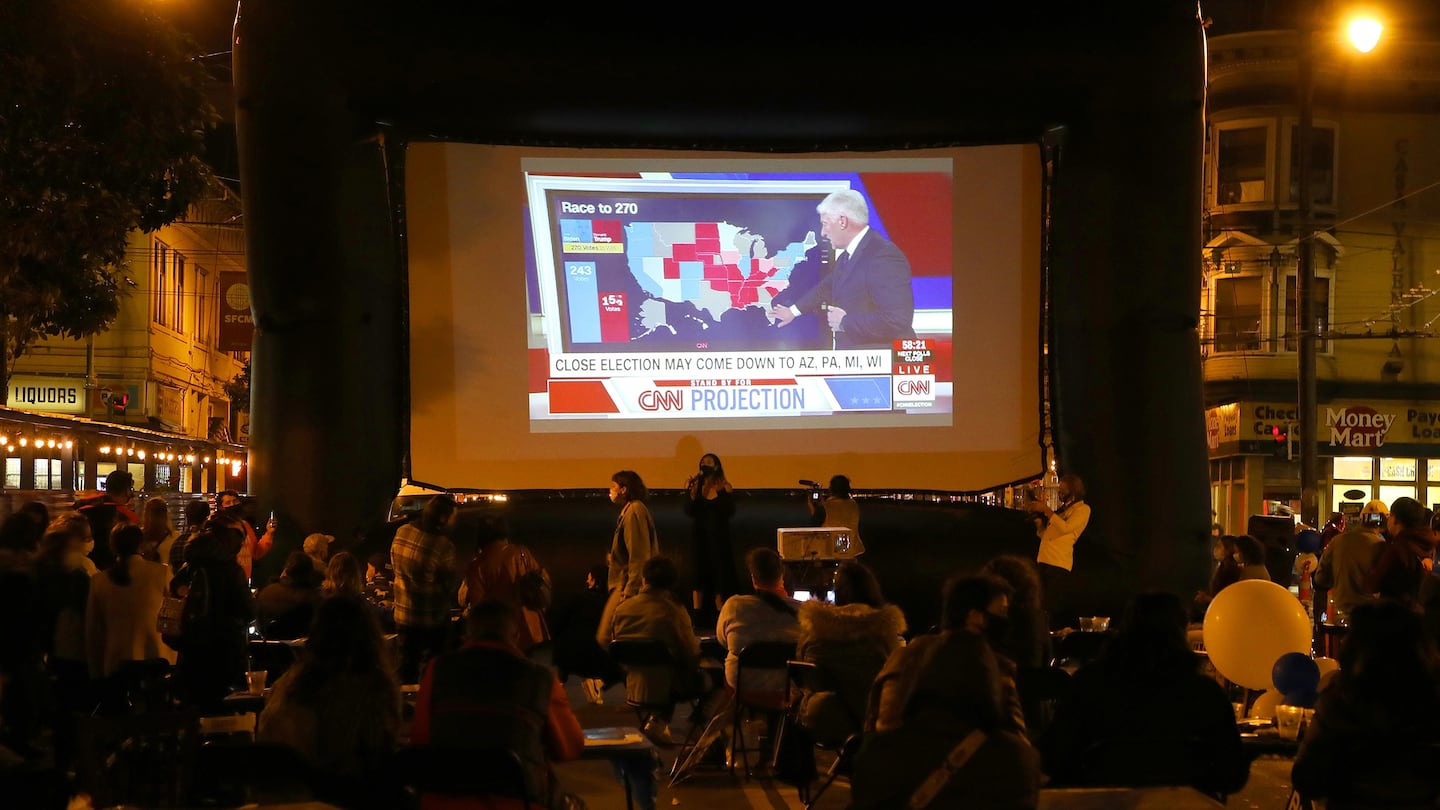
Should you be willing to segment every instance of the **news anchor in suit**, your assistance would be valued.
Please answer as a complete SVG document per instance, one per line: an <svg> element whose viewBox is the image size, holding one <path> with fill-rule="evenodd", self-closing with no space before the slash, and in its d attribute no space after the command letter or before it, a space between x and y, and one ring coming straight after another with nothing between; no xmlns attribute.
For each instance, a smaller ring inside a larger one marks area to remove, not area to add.
<svg viewBox="0 0 1440 810"><path fill-rule="evenodd" d="M784 326L803 313L818 311L824 304L828 322L835 335L835 349L891 348L895 339L913 338L914 305L910 266L907 258L894 243L868 228L869 210L864 197L858 191L848 189L830 193L817 207L821 222L821 234L837 249L832 271L792 306L772 306L771 313L779 326Z"/></svg>

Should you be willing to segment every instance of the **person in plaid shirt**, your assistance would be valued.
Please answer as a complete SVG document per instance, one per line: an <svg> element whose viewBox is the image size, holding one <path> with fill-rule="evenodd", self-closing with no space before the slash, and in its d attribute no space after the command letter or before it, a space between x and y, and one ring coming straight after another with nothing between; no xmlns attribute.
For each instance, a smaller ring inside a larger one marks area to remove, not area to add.
<svg viewBox="0 0 1440 810"><path fill-rule="evenodd" d="M401 675L403 683L417 683L423 662L443 651L450 624L450 610L456 606L457 576L454 545L445 533L455 520L458 508L450 494L431 497L417 519L400 527L391 546L391 561L394 578L394 598L393 615L401 646Z"/></svg>

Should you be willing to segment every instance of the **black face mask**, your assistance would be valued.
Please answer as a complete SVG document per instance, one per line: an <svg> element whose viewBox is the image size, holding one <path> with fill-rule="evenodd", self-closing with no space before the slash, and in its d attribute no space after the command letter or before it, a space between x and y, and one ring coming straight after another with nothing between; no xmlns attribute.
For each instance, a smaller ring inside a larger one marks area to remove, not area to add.
<svg viewBox="0 0 1440 810"><path fill-rule="evenodd" d="M1006 643L1010 626L1010 618L992 613L987 613L984 634L992 647L998 648Z"/></svg>
<svg viewBox="0 0 1440 810"><path fill-rule="evenodd" d="M717 468L713 466L707 465L701 465L699 469L702 475L712 475L716 472Z"/></svg>

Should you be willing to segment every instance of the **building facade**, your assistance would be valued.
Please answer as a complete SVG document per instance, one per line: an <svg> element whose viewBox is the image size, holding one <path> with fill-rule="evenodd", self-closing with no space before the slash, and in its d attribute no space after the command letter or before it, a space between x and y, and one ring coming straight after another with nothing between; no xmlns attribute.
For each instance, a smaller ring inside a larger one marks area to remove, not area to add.
<svg viewBox="0 0 1440 810"><path fill-rule="evenodd" d="M1302 230L1298 190L1303 169L1310 174L1317 390L1316 430L1321 518L1376 498L1414 497L1428 506L1440 503L1440 156L1440 38L1412 31L1389 33L1369 55L1351 50L1331 31L1318 27L1310 36L1312 111L1310 167L1302 169L1299 158L1301 38L1295 30L1250 31L1210 37L1201 326L1212 496L1218 522L1230 533L1243 533L1251 515L1299 512L1298 383L1297 246Z"/></svg>
<svg viewBox="0 0 1440 810"><path fill-rule="evenodd" d="M85 341L54 337L35 344L16 364L9 386L9 409L0 410L0 457L4 463L5 490L94 490L110 469L127 468L147 491L192 493L244 488L246 417L232 402L225 385L241 372L248 357L251 332L240 200L217 179L206 198L194 204L183 219L153 233L132 233L121 273L120 311L112 328Z"/></svg>

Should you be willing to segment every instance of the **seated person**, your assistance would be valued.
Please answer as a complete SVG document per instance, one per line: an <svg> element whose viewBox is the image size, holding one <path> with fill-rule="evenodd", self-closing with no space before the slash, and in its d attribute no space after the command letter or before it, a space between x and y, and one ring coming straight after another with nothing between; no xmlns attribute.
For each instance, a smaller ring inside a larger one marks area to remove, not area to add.
<svg viewBox="0 0 1440 810"><path fill-rule="evenodd" d="M813 680L816 690L803 692L798 709L801 722L821 743L836 747L851 735L861 731L870 687L891 653L900 646L907 622L901 609L885 602L874 573L863 564L852 560L839 565L835 580L835 604L810 599L799 607L800 631L796 659L816 664Z"/></svg>
<svg viewBox="0 0 1440 810"><path fill-rule="evenodd" d="M1146 592L1132 598L1117 633L1097 659L1074 675L1069 693L1058 704L1054 719L1039 745L1052 786L1131 786L1188 785L1213 796L1230 795L1245 786L1250 762L1242 750L1233 708L1221 685L1199 672L1200 661L1186 640L1187 612L1179 596L1165 592Z"/></svg>
<svg viewBox="0 0 1440 810"><path fill-rule="evenodd" d="M1290 774L1293 787L1306 799L1327 801L1327 807L1433 807L1440 792L1440 772L1434 766L1435 751L1440 744L1440 659L1432 639L1426 635L1422 617L1400 601L1385 599L1358 604L1349 615L1349 628L1339 652L1340 670L1319 698L1310 727L1304 734Z"/></svg>
<svg viewBox="0 0 1440 810"><path fill-rule="evenodd" d="M321 572L316 571L312 558L303 551L294 551L288 557L280 578L259 590L255 598L257 624L263 637L286 640L303 637L308 633L315 609L322 599L321 587L323 580Z"/></svg>
<svg viewBox="0 0 1440 810"><path fill-rule="evenodd" d="M582 678L582 688L589 703L603 704L603 691L624 678L624 674L599 644L596 635L608 595L607 584L608 566L600 562L588 571L585 591L558 605L550 614L549 619L552 635L552 660L562 682L566 682L572 673Z"/></svg>
<svg viewBox="0 0 1440 810"><path fill-rule="evenodd" d="M1037 805L1040 780L1039 758L1027 738L1013 679L1005 678L986 636L1004 625L1009 599L1009 584L990 574L951 579L944 588L941 633L918 637L893 652L873 685L867 713L866 742L856 759L852 785L852 810L904 807L916 796L928 807L1033 808ZM932 784L931 777L958 759L961 764L949 777Z"/></svg>
<svg viewBox="0 0 1440 810"><path fill-rule="evenodd" d="M614 639L651 639L661 641L669 651L674 662L673 668L646 667L630 669L627 673L627 699L639 703L669 705L671 710L656 718L652 732L663 740L668 738L668 725L675 702L697 696L703 687L699 666L700 645L691 625L688 613L675 597L675 589L679 582L678 569L672 560L664 556L654 556L646 561L642 570L642 588L635 596L627 598L615 608L613 623Z"/></svg>
<svg viewBox="0 0 1440 810"><path fill-rule="evenodd" d="M572 799L560 786L551 763L577 759L584 749L584 733L567 699L563 686L549 666L529 661L516 645L520 632L520 618L511 604L487 598L471 606L465 617L465 646L431 659L419 685L411 734L411 744L466 748L506 747L516 752L524 766L530 795L548 797L547 808L568 808ZM422 795L421 809L472 808L503 810L524 808L520 800Z"/></svg>
<svg viewBox="0 0 1440 810"><path fill-rule="evenodd" d="M325 600L319 607L299 661L274 683L259 719L257 739L282 743L294 749L314 772L319 794L347 807L380 789L379 772L399 738L401 723L401 692L392 662L370 605L355 595L339 595Z"/></svg>
<svg viewBox="0 0 1440 810"><path fill-rule="evenodd" d="M725 677L730 689L735 689L739 653L749 645L761 641L799 641L799 603L790 598L785 586L783 562L775 548L760 547L751 550L747 556L747 565L755 592L751 595L735 595L726 600L719 615L716 633L717 639L726 648ZM744 687L747 694L777 696L776 703L782 701L788 685L788 672L782 670L747 673Z"/></svg>

